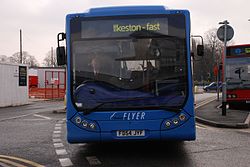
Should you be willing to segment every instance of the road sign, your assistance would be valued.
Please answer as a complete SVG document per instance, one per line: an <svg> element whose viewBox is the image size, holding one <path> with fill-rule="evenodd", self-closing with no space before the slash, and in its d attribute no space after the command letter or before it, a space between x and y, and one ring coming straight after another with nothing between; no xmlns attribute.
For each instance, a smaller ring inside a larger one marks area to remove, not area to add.
<svg viewBox="0 0 250 167"><path fill-rule="evenodd" d="M234 34L234 32L233 28L229 25L223 25L220 27L219 28L217 32L217 36L219 39L220 40L223 42L224 42L224 36L225 30L225 26L227 26L227 27L226 31L227 29L226 36L226 40L229 41L233 38Z"/></svg>

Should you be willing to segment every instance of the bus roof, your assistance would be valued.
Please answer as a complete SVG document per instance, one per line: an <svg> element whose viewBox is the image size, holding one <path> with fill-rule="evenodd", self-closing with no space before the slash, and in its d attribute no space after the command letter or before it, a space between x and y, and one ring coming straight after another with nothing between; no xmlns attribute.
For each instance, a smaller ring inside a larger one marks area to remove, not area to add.
<svg viewBox="0 0 250 167"><path fill-rule="evenodd" d="M165 11L167 8L163 6L119 6L115 7L109 7L95 8L91 8L89 11L89 13L102 13L102 14L106 12L111 13L109 12L116 13L127 13L128 11L131 12L143 12L147 11L146 12L150 10L152 12L157 11L157 12L161 11Z"/></svg>
<svg viewBox="0 0 250 167"><path fill-rule="evenodd" d="M83 13L69 14L68 17L74 17L75 15L88 17L103 16L114 16L129 15L146 14L166 14L166 10L167 11L172 14L177 13L184 13L188 12L187 10L169 9L167 7L163 6L116 6L112 7L108 7L92 8Z"/></svg>
<svg viewBox="0 0 250 167"><path fill-rule="evenodd" d="M230 45L226 47L228 48L237 47L250 46L250 44L238 44L236 45Z"/></svg>

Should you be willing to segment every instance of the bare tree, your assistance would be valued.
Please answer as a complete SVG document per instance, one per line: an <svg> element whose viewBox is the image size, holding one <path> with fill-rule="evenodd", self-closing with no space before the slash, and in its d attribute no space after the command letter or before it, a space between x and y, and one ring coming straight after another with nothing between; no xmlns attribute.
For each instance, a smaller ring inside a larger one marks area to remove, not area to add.
<svg viewBox="0 0 250 167"><path fill-rule="evenodd" d="M208 57L209 55L210 59L211 57L213 62L221 62L221 58L223 51L224 46L223 42L220 41L217 36L217 28L214 28L209 30L205 33L205 42L206 48L207 48L209 52L210 50Z"/></svg>
<svg viewBox="0 0 250 167"><path fill-rule="evenodd" d="M35 57L29 54L28 52L24 51L22 54L22 63L25 64L29 65L30 67L34 67L39 66L39 64ZM20 63L20 52L17 52L15 53L9 58L10 62L15 63Z"/></svg>
<svg viewBox="0 0 250 167"><path fill-rule="evenodd" d="M204 81L202 80L209 81L215 81L216 79L216 77L213 72L214 67L221 63L222 56L224 47L223 41L222 43L217 37L217 28L214 28L209 30L204 34L204 55L202 59L199 60L201 61L195 61L194 64L194 79L200 81ZM230 45L234 43L233 41L230 41L229 44Z"/></svg>
<svg viewBox="0 0 250 167"><path fill-rule="evenodd" d="M54 49L52 53L52 51L48 51L46 55L46 56L43 61L43 65L47 67L56 67L57 65L56 57L56 53Z"/></svg>
<svg viewBox="0 0 250 167"><path fill-rule="evenodd" d="M9 58L5 55L0 55L0 62L8 62L9 60Z"/></svg>
<svg viewBox="0 0 250 167"><path fill-rule="evenodd" d="M222 58L224 47L224 43L218 39L217 34L217 28L215 28L208 30L205 34L205 38L207 53L207 58L209 58L212 60L207 64L210 75L210 77L212 80L216 80L216 79L213 73L213 68L221 63L222 63ZM234 43L234 41L232 40L228 42L227 45L233 45Z"/></svg>

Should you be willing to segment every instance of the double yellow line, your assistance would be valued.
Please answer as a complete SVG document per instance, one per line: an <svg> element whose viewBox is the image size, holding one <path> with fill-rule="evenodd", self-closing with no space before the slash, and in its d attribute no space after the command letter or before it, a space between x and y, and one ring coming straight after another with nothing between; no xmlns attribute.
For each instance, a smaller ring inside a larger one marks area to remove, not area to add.
<svg viewBox="0 0 250 167"><path fill-rule="evenodd" d="M37 163L35 162L34 162L24 159L16 157L3 155L0 155L0 163L6 164L6 166L9 165L11 165L15 167L25 167L29 166L36 167L46 167Z"/></svg>

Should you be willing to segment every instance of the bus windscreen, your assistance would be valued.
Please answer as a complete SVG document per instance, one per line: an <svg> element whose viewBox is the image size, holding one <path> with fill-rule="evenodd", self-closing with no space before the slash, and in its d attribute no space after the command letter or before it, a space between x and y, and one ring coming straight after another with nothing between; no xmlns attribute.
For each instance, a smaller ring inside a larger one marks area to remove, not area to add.
<svg viewBox="0 0 250 167"><path fill-rule="evenodd" d="M145 16L97 18L76 18L71 21L71 49L72 86L74 101L79 111L90 111L94 109L98 106L98 110L133 109L158 108L162 106L178 109L184 104L187 96L187 53L185 19L184 15L178 14L173 15L165 15ZM90 88L93 91L89 92Z"/></svg>

